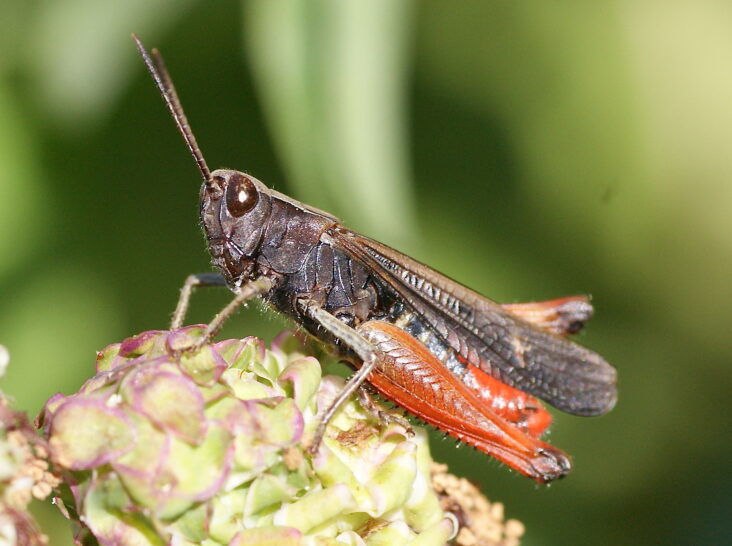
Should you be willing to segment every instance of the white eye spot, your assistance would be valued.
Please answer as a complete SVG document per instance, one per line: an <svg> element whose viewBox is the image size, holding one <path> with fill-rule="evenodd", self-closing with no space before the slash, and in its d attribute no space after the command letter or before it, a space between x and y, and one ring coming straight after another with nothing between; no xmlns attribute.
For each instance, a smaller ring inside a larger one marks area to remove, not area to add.
<svg viewBox="0 0 732 546"><path fill-rule="evenodd" d="M244 203L247 199L248 197L248 193L246 190L242 189L238 192L237 198L240 203Z"/></svg>

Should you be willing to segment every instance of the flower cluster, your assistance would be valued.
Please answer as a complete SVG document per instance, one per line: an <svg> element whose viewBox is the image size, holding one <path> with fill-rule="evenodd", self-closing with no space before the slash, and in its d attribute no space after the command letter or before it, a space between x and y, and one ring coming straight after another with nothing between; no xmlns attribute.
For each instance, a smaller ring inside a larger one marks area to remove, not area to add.
<svg viewBox="0 0 732 546"><path fill-rule="evenodd" d="M45 499L58 484L58 479L50 473L47 460L48 452L45 443L38 435L24 413L12 410L6 396L0 391L0 544L31 546L47 544L47 540L28 511L28 505L33 498ZM7 350L0 344L0 378L4 375L9 359Z"/></svg>
<svg viewBox="0 0 732 546"><path fill-rule="evenodd" d="M381 424L353 398L332 418L316 456L307 451L321 414L344 385L342 378L322 376L318 360L305 354L297 337L282 334L267 351L259 339L228 340L203 346L197 353L187 351L201 335L203 327L197 326L171 331L149 331L108 347L98 354L96 375L72 396L56 395L48 401L40 418L53 461L68 486L61 499L69 517L77 522L77 542L94 537L99 544L174 545L259 544L391 544L442 545L456 533L457 519L443 510L431 481L431 460L425 431L417 428L411 436L398 422Z"/></svg>

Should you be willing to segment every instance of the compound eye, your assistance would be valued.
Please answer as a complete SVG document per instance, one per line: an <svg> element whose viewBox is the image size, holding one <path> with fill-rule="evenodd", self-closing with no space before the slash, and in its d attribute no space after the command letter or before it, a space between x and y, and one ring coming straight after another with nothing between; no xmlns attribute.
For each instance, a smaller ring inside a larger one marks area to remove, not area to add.
<svg viewBox="0 0 732 546"><path fill-rule="evenodd" d="M226 191L226 206L230 215L234 217L239 217L253 209L258 200L258 193L255 186L249 179L242 175L234 175L229 182Z"/></svg>

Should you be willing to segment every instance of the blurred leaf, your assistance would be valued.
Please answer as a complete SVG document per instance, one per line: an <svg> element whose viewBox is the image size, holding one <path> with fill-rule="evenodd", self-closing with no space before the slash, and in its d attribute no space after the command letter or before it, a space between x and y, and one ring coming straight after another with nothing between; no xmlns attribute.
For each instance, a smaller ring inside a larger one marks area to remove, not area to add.
<svg viewBox="0 0 732 546"><path fill-rule="evenodd" d="M37 166L38 158L37 144L32 133L22 117L23 108L16 100L4 78L0 78L0 160L0 254L0 279L22 263L33 250L41 235L46 232L52 220L50 216L50 203L43 197L48 195Z"/></svg>
<svg viewBox="0 0 732 546"><path fill-rule="evenodd" d="M28 49L28 61L36 84L34 89L47 112L57 121L77 130L87 127L106 114L119 98L139 62L133 54L134 49L124 42L133 32L150 40L172 26L193 5L193 0L128 0L121 2L110 0L56 0L41 3L31 24L33 38Z"/></svg>
<svg viewBox="0 0 732 546"><path fill-rule="evenodd" d="M413 2L406 0L321 0L317 1L253 0L246 3L246 50L253 67L261 98L284 164L300 198L345 217L348 223L395 244L403 244L413 237L413 215L406 129L406 92L411 46Z"/></svg>

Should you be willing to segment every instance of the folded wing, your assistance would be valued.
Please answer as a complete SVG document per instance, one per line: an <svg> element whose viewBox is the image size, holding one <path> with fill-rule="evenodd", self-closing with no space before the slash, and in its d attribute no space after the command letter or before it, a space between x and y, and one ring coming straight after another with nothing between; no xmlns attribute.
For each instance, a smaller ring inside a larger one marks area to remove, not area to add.
<svg viewBox="0 0 732 546"><path fill-rule="evenodd" d="M374 274L396 290L403 301L423 317L426 323L464 360L503 382L539 398L561 410L575 415L590 416L603 414L613 408L617 397L615 369L597 354L567 339L528 322L503 307L417 261L385 245L342 228L336 232L337 243L362 261L369 264Z"/></svg>

